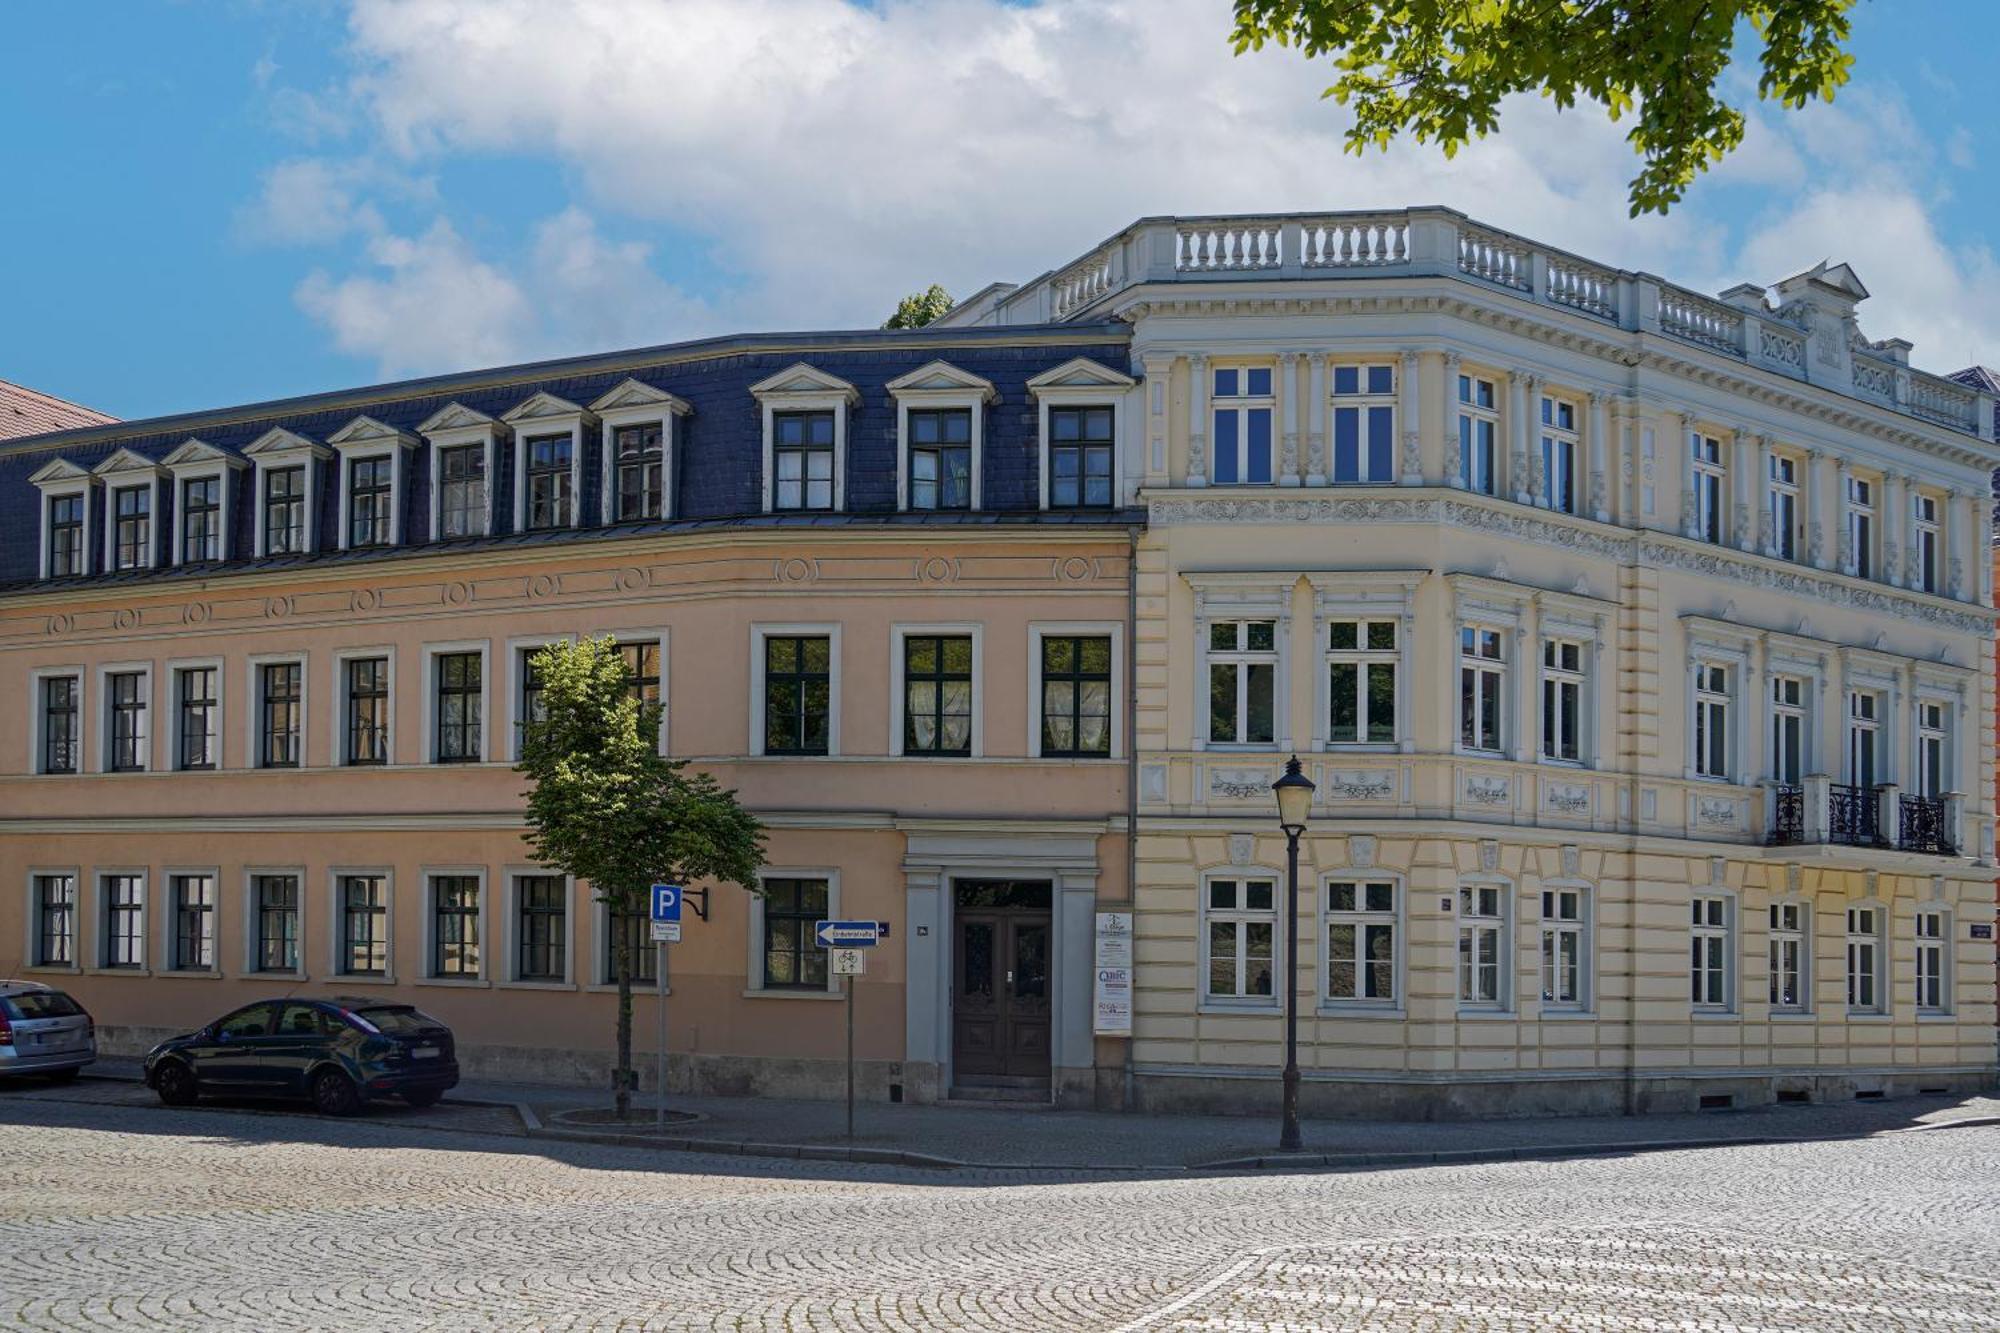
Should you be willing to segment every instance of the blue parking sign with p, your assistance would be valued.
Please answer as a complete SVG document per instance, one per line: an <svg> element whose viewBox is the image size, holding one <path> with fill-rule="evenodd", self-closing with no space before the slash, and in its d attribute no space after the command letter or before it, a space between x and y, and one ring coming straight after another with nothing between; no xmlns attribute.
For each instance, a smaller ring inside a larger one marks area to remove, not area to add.
<svg viewBox="0 0 2000 1333"><path fill-rule="evenodd" d="M680 922L682 918L682 886L655 883L651 888L651 908L650 919L654 922Z"/></svg>

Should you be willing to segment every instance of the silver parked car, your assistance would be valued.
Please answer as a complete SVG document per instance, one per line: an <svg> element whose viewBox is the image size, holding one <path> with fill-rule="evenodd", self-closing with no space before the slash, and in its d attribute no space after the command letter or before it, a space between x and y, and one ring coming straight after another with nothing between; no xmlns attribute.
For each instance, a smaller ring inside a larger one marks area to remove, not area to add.
<svg viewBox="0 0 2000 1333"><path fill-rule="evenodd" d="M94 1022L81 1005L64 992L37 982L0 980L0 1077L15 1075L38 1075L66 1082L96 1058Z"/></svg>

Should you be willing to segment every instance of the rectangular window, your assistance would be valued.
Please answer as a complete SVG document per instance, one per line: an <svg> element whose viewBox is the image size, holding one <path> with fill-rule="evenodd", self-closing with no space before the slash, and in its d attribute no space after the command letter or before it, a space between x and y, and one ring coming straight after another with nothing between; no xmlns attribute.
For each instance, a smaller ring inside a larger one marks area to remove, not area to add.
<svg viewBox="0 0 2000 1333"><path fill-rule="evenodd" d="M1578 438L1575 403L1545 396L1540 399L1540 458L1543 482L1540 500L1547 508L1564 513L1576 513Z"/></svg>
<svg viewBox="0 0 2000 1333"><path fill-rule="evenodd" d="M349 547L357 549L388 545L392 539L392 515L394 459L389 456L355 459L349 464Z"/></svg>
<svg viewBox="0 0 2000 1333"><path fill-rule="evenodd" d="M628 913L607 909L607 937L603 962L603 983L608 985L616 983L616 950L621 944L628 949L631 982L636 987L656 987L658 983L658 946L651 941L649 912L643 908L638 912Z"/></svg>
<svg viewBox="0 0 2000 1333"><path fill-rule="evenodd" d="M1474 626L1462 626L1460 635L1461 687L1460 745L1467 749L1495 752L1503 750L1504 701L1506 676L1503 635L1500 631Z"/></svg>
<svg viewBox="0 0 2000 1333"><path fill-rule="evenodd" d="M257 669L260 717L258 764L265 768L295 768L301 765L303 664L297 662L261 663Z"/></svg>
<svg viewBox="0 0 2000 1333"><path fill-rule="evenodd" d="M1800 518L1799 460L1779 454L1769 456L1769 485L1767 502L1772 538L1772 554L1781 559L1792 560L1797 559Z"/></svg>
<svg viewBox="0 0 2000 1333"><path fill-rule="evenodd" d="M1498 494L1497 457L1498 414L1496 389L1494 381L1462 374L1458 379L1458 421L1461 480L1467 490L1489 495Z"/></svg>
<svg viewBox="0 0 2000 1333"><path fill-rule="evenodd" d="M1723 540L1723 485L1725 474L1723 446L1716 437L1695 433L1690 436L1691 477L1690 484L1693 510L1689 518L1692 537L1717 544Z"/></svg>
<svg viewBox="0 0 2000 1333"><path fill-rule="evenodd" d="M142 771L148 767L148 733L146 724L148 676L143 672L115 672L106 677L110 719L109 767L116 772Z"/></svg>
<svg viewBox="0 0 2000 1333"><path fill-rule="evenodd" d="M140 968L144 962L143 939L144 877L138 875L114 874L103 877L102 896L104 907L104 966L115 968Z"/></svg>
<svg viewBox="0 0 2000 1333"><path fill-rule="evenodd" d="M544 530L570 526L573 520L572 467L573 442L570 434L528 439L523 446L526 456L527 523L528 530Z"/></svg>
<svg viewBox="0 0 2000 1333"><path fill-rule="evenodd" d="M344 664L346 724L345 762L350 765L384 765L390 760L388 659L386 657L347 659Z"/></svg>
<svg viewBox="0 0 2000 1333"><path fill-rule="evenodd" d="M340 972L345 975L384 976L387 972L388 940L388 886L386 877L378 875L343 875L338 878L341 930Z"/></svg>
<svg viewBox="0 0 2000 1333"><path fill-rule="evenodd" d="M765 665L764 754L826 755L829 751L831 704L831 657L829 636L772 636L764 639Z"/></svg>
<svg viewBox="0 0 2000 1333"><path fill-rule="evenodd" d="M299 967L300 894L298 877L290 874L265 874L252 877L257 943L256 966L260 972L295 973Z"/></svg>
<svg viewBox="0 0 2000 1333"><path fill-rule="evenodd" d="M35 966L73 966L76 962L76 879L71 874L35 875L34 882L36 927Z"/></svg>
<svg viewBox="0 0 2000 1333"><path fill-rule="evenodd" d="M1333 482L1387 484L1395 480L1396 371L1392 364L1332 366L1332 418Z"/></svg>
<svg viewBox="0 0 2000 1333"><path fill-rule="evenodd" d="M154 487L148 486L120 488L113 492L114 528L114 570L136 569L150 565L151 536L150 515Z"/></svg>
<svg viewBox="0 0 2000 1333"><path fill-rule="evenodd" d="M1780 785L1796 787L1801 784L1806 762L1806 702L1808 697L1805 680L1792 676L1774 676L1772 682L1771 777Z"/></svg>
<svg viewBox="0 0 2000 1333"><path fill-rule="evenodd" d="M207 875L174 875L170 882L174 919L174 947L171 965L174 970L213 970L215 963L215 879Z"/></svg>
<svg viewBox="0 0 2000 1333"><path fill-rule="evenodd" d="M189 478L182 483L182 524L181 563L195 563L220 560L221 556L221 478Z"/></svg>
<svg viewBox="0 0 2000 1333"><path fill-rule="evenodd" d="M84 544L83 537L85 496L80 495L53 496L48 502L48 571L51 578L77 576L84 573Z"/></svg>
<svg viewBox="0 0 2000 1333"><path fill-rule="evenodd" d="M175 673L178 732L177 767L184 770L208 770L218 767L218 710L217 689L218 669L210 667L180 669Z"/></svg>
<svg viewBox="0 0 2000 1333"><path fill-rule="evenodd" d="M78 770L79 751L80 679L73 676L53 676L41 678L41 772L48 774L75 774Z"/></svg>
<svg viewBox="0 0 2000 1333"><path fill-rule="evenodd" d="M1326 996L1327 1000L1392 1005L1398 999L1397 952L1397 888L1393 882L1332 882L1327 885L1326 954Z"/></svg>
<svg viewBox="0 0 2000 1333"><path fill-rule="evenodd" d="M1869 480L1851 476L1847 482L1845 501L1846 533L1852 558L1852 571L1858 578L1874 578L1874 484Z"/></svg>
<svg viewBox="0 0 2000 1333"><path fill-rule="evenodd" d="M1696 1009L1727 1010L1731 1005L1730 982L1731 935L1730 903L1726 898L1716 895L1695 895L1691 901L1691 998Z"/></svg>
<svg viewBox="0 0 2000 1333"><path fill-rule="evenodd" d="M1848 698L1848 779L1850 784L1870 791L1878 784L1880 768L1881 700L1878 694L1868 691L1850 691Z"/></svg>
<svg viewBox="0 0 2000 1333"><path fill-rule="evenodd" d="M1882 952L1882 914L1879 909L1870 907L1849 907L1847 911L1847 985L1848 1005L1851 1010L1870 1012L1880 1011L1883 1005L1881 978Z"/></svg>
<svg viewBox="0 0 2000 1333"><path fill-rule="evenodd" d="M970 754L973 717L973 640L968 636L911 635L904 637L904 754Z"/></svg>
<svg viewBox="0 0 2000 1333"><path fill-rule="evenodd" d="M613 437L616 466L616 522L656 520L664 517L664 454L662 422L652 422L614 428Z"/></svg>
<svg viewBox="0 0 2000 1333"><path fill-rule="evenodd" d="M1801 903L1776 903L1769 907L1769 1001L1773 1008L1797 1011L1805 1009L1809 1000L1807 957L1808 942L1806 909Z"/></svg>
<svg viewBox="0 0 2000 1333"><path fill-rule="evenodd" d="M1926 1012L1942 1012L1949 1007L1948 972L1948 917L1943 911L1918 911L1915 921L1916 948L1915 965L1916 1008Z"/></svg>
<svg viewBox="0 0 2000 1333"><path fill-rule="evenodd" d="M1710 663L1697 663L1694 669L1694 768L1697 775L1727 780L1732 774L1730 715L1731 699L1730 672L1727 666Z"/></svg>
<svg viewBox="0 0 2000 1333"><path fill-rule="evenodd" d="M1579 888L1561 888L1542 891L1541 959L1542 967L1542 1002L1549 1007L1581 1009L1588 1005L1586 949L1586 892Z"/></svg>
<svg viewBox="0 0 2000 1333"><path fill-rule="evenodd" d="M1551 639L1543 642L1542 687L1542 730L1541 753L1544 758L1564 762L1582 762L1582 732L1584 721L1585 673L1588 647L1579 641Z"/></svg>
<svg viewBox="0 0 2000 1333"><path fill-rule="evenodd" d="M630 642L621 642L617 646L629 674L628 690L634 699L643 706L660 704L661 694L660 643L656 640L639 640Z"/></svg>
<svg viewBox="0 0 2000 1333"><path fill-rule="evenodd" d="M1272 620L1216 621L1208 626L1209 720L1208 741L1220 744L1270 745L1275 742L1275 705L1278 656L1275 641L1276 622Z"/></svg>
<svg viewBox="0 0 2000 1333"><path fill-rule="evenodd" d="M433 947L432 976L447 978L474 978L480 975L481 962L479 916L480 882L476 875L438 875L431 878Z"/></svg>
<svg viewBox="0 0 2000 1333"><path fill-rule="evenodd" d="M835 422L832 411L782 412L773 414L773 509L781 511L831 511L834 503ZM915 499L913 472L912 508L920 508Z"/></svg>
<svg viewBox="0 0 2000 1333"><path fill-rule="evenodd" d="M1213 478L1217 484L1269 484L1273 479L1272 433L1275 402L1272 370L1268 367L1215 369L1212 376Z"/></svg>
<svg viewBox="0 0 2000 1333"><path fill-rule="evenodd" d="M1398 653L1396 620L1337 620L1328 623L1328 743L1333 744L1388 744L1396 741Z"/></svg>
<svg viewBox="0 0 2000 1333"><path fill-rule="evenodd" d="M487 528L486 448L482 443L441 449L437 453L440 487L438 500L439 538L455 538L485 535Z"/></svg>
<svg viewBox="0 0 2000 1333"><path fill-rule="evenodd" d="M762 988L769 989L826 989L828 953L815 944L815 923L828 917L829 897L827 881L812 879L776 878L763 880Z"/></svg>
<svg viewBox="0 0 2000 1333"><path fill-rule="evenodd" d="M565 878L559 875L528 875L517 878L517 979L525 981L560 982L566 975L568 894Z"/></svg>
<svg viewBox="0 0 2000 1333"><path fill-rule="evenodd" d="M1504 1008L1504 973L1505 891L1499 887L1462 886L1459 892L1458 958L1459 962L1459 1001L1466 1006Z"/></svg>
<svg viewBox="0 0 2000 1333"><path fill-rule="evenodd" d="M1109 756L1111 749L1111 638L1101 635L1051 635L1041 638L1042 756L1047 757Z"/></svg>
<svg viewBox="0 0 2000 1333"><path fill-rule="evenodd" d="M1205 997L1215 1001L1262 1001L1274 997L1274 947L1277 930L1276 889L1274 881L1257 879L1220 879L1208 881L1205 902L1207 972Z"/></svg>
<svg viewBox="0 0 2000 1333"><path fill-rule="evenodd" d="M1052 509L1107 507L1114 503L1113 487L1114 411L1110 406L1074 406L1049 408L1049 504Z"/></svg>
<svg viewBox="0 0 2000 1333"><path fill-rule="evenodd" d="M1914 566L1912 580L1916 590L1934 594L1940 591L1940 530L1938 500L1931 495L1917 494L1913 502L1912 546Z"/></svg>
<svg viewBox="0 0 2000 1333"><path fill-rule="evenodd" d="M271 469L264 476L265 551L271 555L304 553L306 545L306 475L304 466Z"/></svg>
<svg viewBox="0 0 2000 1333"><path fill-rule="evenodd" d="M1920 699L1917 708L1917 796L1928 799L1941 798L1949 789L1947 707L1942 703Z"/></svg>
<svg viewBox="0 0 2000 1333"><path fill-rule="evenodd" d="M435 747L436 763L477 763L483 758L483 658L479 652L448 652L439 654L434 658L436 724Z"/></svg>
<svg viewBox="0 0 2000 1333"><path fill-rule="evenodd" d="M536 663L536 658L541 649L537 646L519 649L519 697L517 704L515 746L518 754L525 743L528 725L546 720L546 709L543 696L544 684L542 674Z"/></svg>
<svg viewBox="0 0 2000 1333"><path fill-rule="evenodd" d="M971 508L971 409L911 409L907 414L909 437L909 508L916 510L967 510Z"/></svg>

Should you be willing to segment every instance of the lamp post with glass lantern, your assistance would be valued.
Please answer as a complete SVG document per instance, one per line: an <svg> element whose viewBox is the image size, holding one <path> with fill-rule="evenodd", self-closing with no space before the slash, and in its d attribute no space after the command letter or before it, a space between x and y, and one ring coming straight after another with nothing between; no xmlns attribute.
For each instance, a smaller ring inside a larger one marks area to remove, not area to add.
<svg viewBox="0 0 2000 1333"><path fill-rule="evenodd" d="M1279 1147L1281 1152L1296 1152L1302 1149L1298 1110L1300 1073L1297 1061L1298 882L1299 840L1306 826L1315 784L1303 774L1296 754L1288 760L1284 774L1272 785L1278 806L1280 825L1288 841L1288 875L1286 920L1285 1061L1282 1079L1282 1127Z"/></svg>

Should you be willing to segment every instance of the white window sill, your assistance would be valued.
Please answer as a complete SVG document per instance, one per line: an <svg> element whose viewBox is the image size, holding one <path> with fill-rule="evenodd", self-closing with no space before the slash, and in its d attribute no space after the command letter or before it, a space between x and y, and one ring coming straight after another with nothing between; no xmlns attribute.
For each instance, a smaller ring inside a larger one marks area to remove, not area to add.
<svg viewBox="0 0 2000 1333"><path fill-rule="evenodd" d="M1545 1008L1537 1015L1541 1021L1567 1022L1594 1021L1600 1017L1595 1010L1572 1008Z"/></svg>
<svg viewBox="0 0 2000 1333"><path fill-rule="evenodd" d="M795 1001L818 1001L841 1000L845 992L830 990L824 991L807 989L747 988L741 992L742 998Z"/></svg>
<svg viewBox="0 0 2000 1333"><path fill-rule="evenodd" d="M1322 752L1330 754L1401 754L1400 741L1380 742L1352 742L1324 741L1319 745Z"/></svg>
<svg viewBox="0 0 2000 1333"><path fill-rule="evenodd" d="M1279 1016L1283 1008L1275 1001L1254 1003L1250 1002L1231 1003L1217 1000L1206 1000L1197 1005L1198 1015L1217 1016Z"/></svg>
<svg viewBox="0 0 2000 1333"><path fill-rule="evenodd" d="M1512 1010L1495 1008L1461 1008L1457 1011L1456 1016L1458 1020L1479 1022L1494 1021L1516 1021L1520 1016Z"/></svg>
<svg viewBox="0 0 2000 1333"><path fill-rule="evenodd" d="M1947 1010L1922 1010L1917 1013L1916 1018L1917 1023L1955 1023L1958 1019L1954 1012Z"/></svg>
<svg viewBox="0 0 2000 1333"><path fill-rule="evenodd" d="M630 985L631 993L636 997L652 996L657 997L662 993L656 982L634 978ZM607 982L584 986L585 993L602 994L616 994L618 990L617 982ZM670 999L674 993L673 987L669 985L664 992Z"/></svg>
<svg viewBox="0 0 2000 1333"><path fill-rule="evenodd" d="M1511 762L1511 754L1507 751L1470 748L1460 746L1455 748L1453 752L1458 757L1496 762Z"/></svg>
<svg viewBox="0 0 2000 1333"><path fill-rule="evenodd" d="M398 983L393 976L383 976L337 973L328 979L331 985L393 986Z"/></svg>
<svg viewBox="0 0 2000 1333"><path fill-rule="evenodd" d="M40 964L24 967L23 972L58 975L76 975L81 974L82 970L79 966L72 964Z"/></svg>
<svg viewBox="0 0 2000 1333"><path fill-rule="evenodd" d="M212 969L165 969L155 974L161 978L212 980L220 980L224 975L218 970Z"/></svg>
<svg viewBox="0 0 2000 1333"><path fill-rule="evenodd" d="M1788 1008L1771 1010L1769 1016L1770 1020L1776 1022L1810 1022L1816 1020L1816 1014L1808 1010Z"/></svg>
<svg viewBox="0 0 2000 1333"><path fill-rule="evenodd" d="M1401 1007L1378 1006L1349 1002L1329 1001L1320 1003L1315 1012L1318 1016L1329 1018L1386 1020L1402 1021L1407 1019L1407 1011Z"/></svg>
<svg viewBox="0 0 2000 1333"><path fill-rule="evenodd" d="M1742 1015L1735 1010L1721 1009L1693 1009L1691 1013L1691 1020L1697 1022L1727 1022L1740 1021Z"/></svg>
<svg viewBox="0 0 2000 1333"><path fill-rule="evenodd" d="M298 971L270 971L251 969L241 974L242 979L253 981L268 981L307 982L313 979L306 974Z"/></svg>
<svg viewBox="0 0 2000 1333"><path fill-rule="evenodd" d="M523 980L495 981L494 986L499 989L564 992L574 992L580 989L576 983L566 981Z"/></svg>
<svg viewBox="0 0 2000 1333"><path fill-rule="evenodd" d="M418 986L463 989L481 989L490 988L492 982L480 977L418 977L411 984Z"/></svg>
<svg viewBox="0 0 2000 1333"><path fill-rule="evenodd" d="M1893 1015L1877 1010L1848 1010L1846 1017L1850 1023L1872 1024L1889 1023L1893 1021Z"/></svg>
<svg viewBox="0 0 2000 1333"><path fill-rule="evenodd" d="M144 967L114 966L95 966L84 969L84 974L96 976L113 976L148 977L154 975L151 969Z"/></svg>

